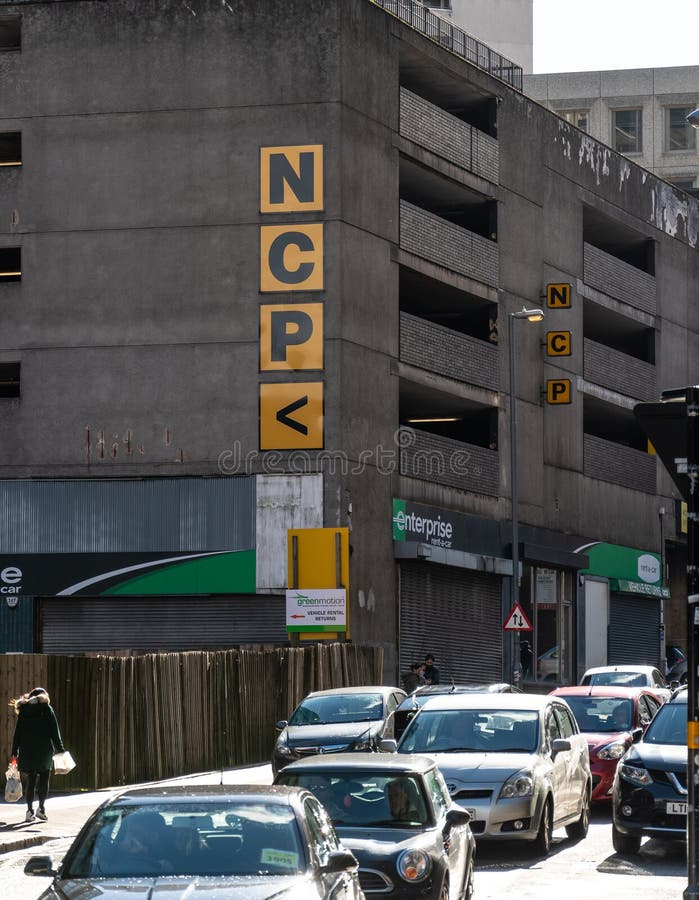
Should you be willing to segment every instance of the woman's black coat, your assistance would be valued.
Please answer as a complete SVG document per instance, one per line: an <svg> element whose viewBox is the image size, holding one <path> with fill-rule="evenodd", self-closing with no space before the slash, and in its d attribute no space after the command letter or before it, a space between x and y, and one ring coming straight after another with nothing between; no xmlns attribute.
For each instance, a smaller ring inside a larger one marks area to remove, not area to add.
<svg viewBox="0 0 699 900"><path fill-rule="evenodd" d="M12 755L18 757L18 768L23 772L34 772L47 771L52 768L52 758L55 753L64 751L63 745L57 720L49 701L48 694L42 693L35 697L19 700L17 706L19 712L12 744Z"/></svg>

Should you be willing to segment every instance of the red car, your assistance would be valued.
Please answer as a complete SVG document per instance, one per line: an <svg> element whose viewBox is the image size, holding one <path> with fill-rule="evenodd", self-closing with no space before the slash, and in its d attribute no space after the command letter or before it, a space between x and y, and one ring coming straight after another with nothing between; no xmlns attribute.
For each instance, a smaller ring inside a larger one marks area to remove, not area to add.
<svg viewBox="0 0 699 900"><path fill-rule="evenodd" d="M629 688L609 686L575 686L558 688L550 693L563 697L572 709L581 732L587 736L593 784L591 800L595 802L610 801L614 777L618 761L635 742L640 738L663 701L646 688Z"/></svg>

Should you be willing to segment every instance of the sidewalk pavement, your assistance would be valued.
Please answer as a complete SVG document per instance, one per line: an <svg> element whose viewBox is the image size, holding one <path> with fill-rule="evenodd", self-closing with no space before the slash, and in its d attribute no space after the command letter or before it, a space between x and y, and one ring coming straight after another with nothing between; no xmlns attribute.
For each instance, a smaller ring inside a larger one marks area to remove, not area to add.
<svg viewBox="0 0 699 900"><path fill-rule="evenodd" d="M272 784L271 766L267 764L190 775L161 781L68 795L49 795L46 805L48 821L42 822L38 820L27 824L24 820L27 809L24 799L14 803L0 802L0 854L40 845L53 840L75 837L90 814L102 803L110 798L131 788L162 784L204 785L217 784Z"/></svg>

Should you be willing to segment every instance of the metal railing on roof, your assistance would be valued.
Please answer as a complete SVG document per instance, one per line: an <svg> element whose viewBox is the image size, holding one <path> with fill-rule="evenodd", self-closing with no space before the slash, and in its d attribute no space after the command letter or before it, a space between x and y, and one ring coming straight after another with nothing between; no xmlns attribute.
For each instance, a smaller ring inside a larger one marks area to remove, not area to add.
<svg viewBox="0 0 699 900"><path fill-rule="evenodd" d="M370 0L370 1L435 42L481 69L521 91L523 84L522 68L497 52L431 11L416 0Z"/></svg>

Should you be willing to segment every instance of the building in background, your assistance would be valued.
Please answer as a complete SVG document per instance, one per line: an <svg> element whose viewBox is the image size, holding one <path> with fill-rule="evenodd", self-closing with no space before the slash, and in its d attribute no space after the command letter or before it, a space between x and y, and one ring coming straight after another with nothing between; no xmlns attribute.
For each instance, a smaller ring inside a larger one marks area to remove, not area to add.
<svg viewBox="0 0 699 900"><path fill-rule="evenodd" d="M697 203L520 92L522 69L452 26L445 33L425 6L385 0L141 1L134 17L130 0L18 3L0 2L0 153L0 642L3 651L79 652L200 648L286 641L285 593L296 564L286 542L291 529L348 529L350 640L382 646L387 682L430 649L445 679L482 681L512 678L518 638L502 628L511 619L512 537L508 349L515 335L520 601L529 622L533 679L573 682L588 659L659 662L664 593L658 508L672 509L676 492L633 418L633 404L697 379ZM547 318L534 326L513 314L542 304ZM663 536L674 541L678 526L667 516Z"/></svg>
<svg viewBox="0 0 699 900"><path fill-rule="evenodd" d="M554 111L572 124L626 156L634 162L683 190L691 192L699 189L699 153L697 149L697 131L686 122L686 116L699 105L699 67L669 67L659 68L525 75L524 90L531 97Z"/></svg>

